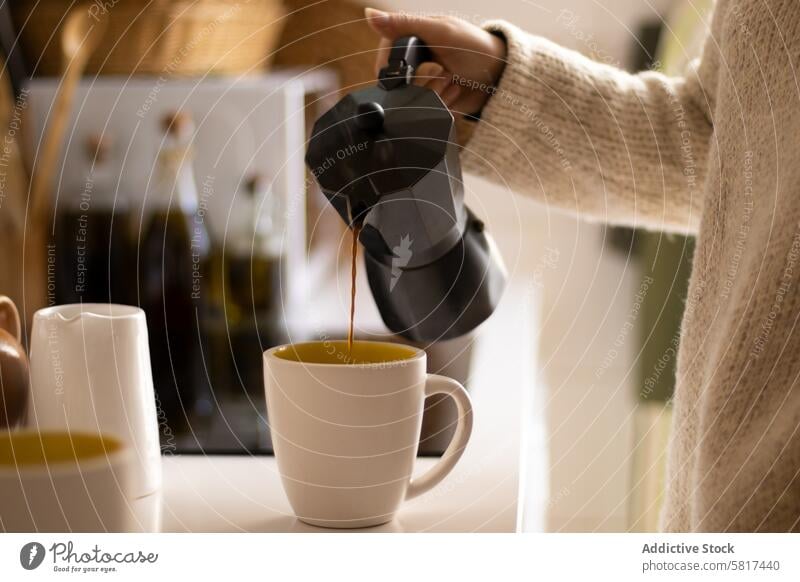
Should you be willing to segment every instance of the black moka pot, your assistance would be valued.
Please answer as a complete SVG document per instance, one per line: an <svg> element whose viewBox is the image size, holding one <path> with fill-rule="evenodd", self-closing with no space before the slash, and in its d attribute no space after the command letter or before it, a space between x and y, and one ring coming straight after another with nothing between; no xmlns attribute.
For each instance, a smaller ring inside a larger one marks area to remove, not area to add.
<svg viewBox="0 0 800 582"><path fill-rule="evenodd" d="M329 201L351 228L360 224L368 279L377 306L388 329L411 340L425 342L452 338L467 334L492 314L500 299L506 280L505 269L493 243L484 231L484 225L465 205L454 118L435 91L411 84L415 67L431 58L428 48L414 36L397 40L391 50L387 67L380 71L378 85L348 94L315 122L305 161Z"/></svg>

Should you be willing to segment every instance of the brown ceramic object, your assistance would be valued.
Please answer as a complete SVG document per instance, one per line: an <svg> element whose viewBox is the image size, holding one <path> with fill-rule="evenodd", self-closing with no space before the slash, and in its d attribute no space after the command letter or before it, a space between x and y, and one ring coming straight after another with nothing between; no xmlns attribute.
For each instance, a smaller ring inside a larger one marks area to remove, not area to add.
<svg viewBox="0 0 800 582"><path fill-rule="evenodd" d="M19 315L14 303L7 296L0 296L0 428L9 428L14 427L22 423L28 398L29 389L29 367L27 355L20 341L21 331Z"/></svg>

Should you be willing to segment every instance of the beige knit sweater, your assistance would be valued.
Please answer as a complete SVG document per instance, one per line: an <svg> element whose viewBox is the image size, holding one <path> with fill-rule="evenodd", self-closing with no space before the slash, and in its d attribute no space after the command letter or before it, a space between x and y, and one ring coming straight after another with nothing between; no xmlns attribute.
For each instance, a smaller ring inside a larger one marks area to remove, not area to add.
<svg viewBox="0 0 800 582"><path fill-rule="evenodd" d="M682 78L671 78L652 72L634 75L598 63L499 21L487 26L506 35L509 60L496 91L487 104L464 155L466 169L540 197L543 203L571 210L593 219L654 229L696 233L698 240L682 332L663 528L669 531L800 531L800 250L800 4L797 0L718 0L702 57Z"/></svg>

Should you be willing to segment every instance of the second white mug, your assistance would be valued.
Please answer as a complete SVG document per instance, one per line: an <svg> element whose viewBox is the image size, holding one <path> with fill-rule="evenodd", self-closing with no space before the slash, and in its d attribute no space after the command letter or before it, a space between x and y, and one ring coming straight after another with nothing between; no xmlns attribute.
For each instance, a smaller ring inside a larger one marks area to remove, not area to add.
<svg viewBox="0 0 800 582"><path fill-rule="evenodd" d="M135 463L129 447L114 437L93 433L58 431L0 431L0 532L127 532L138 529L132 499L131 487L135 478Z"/></svg>

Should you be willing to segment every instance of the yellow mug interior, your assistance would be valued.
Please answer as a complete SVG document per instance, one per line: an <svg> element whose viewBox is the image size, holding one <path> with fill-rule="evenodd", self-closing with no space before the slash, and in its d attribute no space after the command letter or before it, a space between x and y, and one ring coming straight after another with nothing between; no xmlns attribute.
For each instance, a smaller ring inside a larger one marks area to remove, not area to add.
<svg viewBox="0 0 800 582"><path fill-rule="evenodd" d="M52 431L54 432L7 432L0 435L0 469L10 467L32 467L63 463L75 463L102 457L118 452L122 447L122 443L115 438L98 434Z"/></svg>
<svg viewBox="0 0 800 582"><path fill-rule="evenodd" d="M367 364L383 364L410 359L417 355L418 351L413 348L399 344L385 342L353 341L352 351L348 349L348 342L344 340L331 340L291 344L280 348L273 353L279 359L311 364L362 365Z"/></svg>

